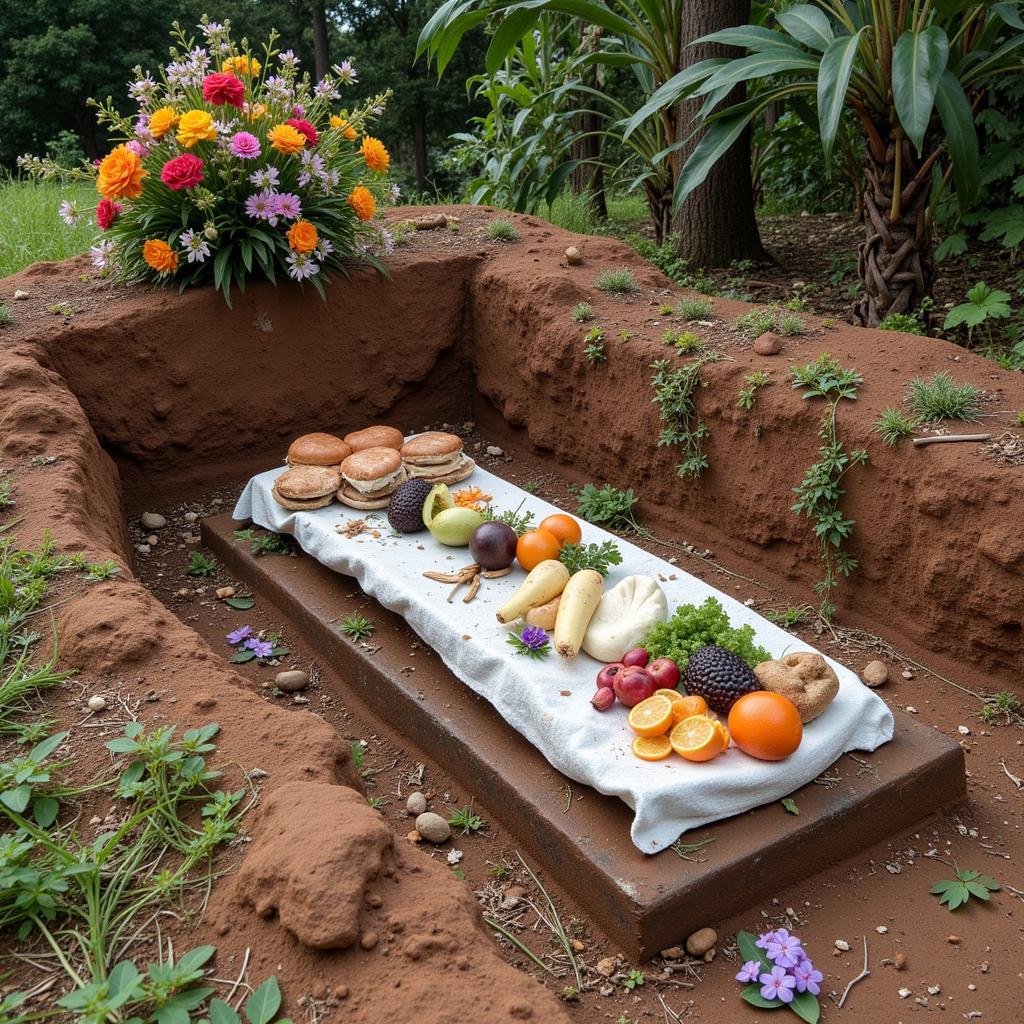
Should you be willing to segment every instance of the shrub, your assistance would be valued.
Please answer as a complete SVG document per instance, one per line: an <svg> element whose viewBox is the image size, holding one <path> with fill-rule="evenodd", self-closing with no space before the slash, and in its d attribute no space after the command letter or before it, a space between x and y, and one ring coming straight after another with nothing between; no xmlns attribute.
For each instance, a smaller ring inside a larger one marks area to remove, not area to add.
<svg viewBox="0 0 1024 1024"><path fill-rule="evenodd" d="M919 318L916 314L896 313L890 313L877 325L877 329L881 330L908 333L919 335L924 335L924 327Z"/></svg>
<svg viewBox="0 0 1024 1024"><path fill-rule="evenodd" d="M630 270L626 267L616 270L607 270L601 273L593 283L598 290L610 293L623 294L635 292L639 289Z"/></svg>
<svg viewBox="0 0 1024 1024"><path fill-rule="evenodd" d="M514 242L519 240L519 236L511 222L507 219L502 218L490 222L485 229L486 235L490 240L501 241Z"/></svg>

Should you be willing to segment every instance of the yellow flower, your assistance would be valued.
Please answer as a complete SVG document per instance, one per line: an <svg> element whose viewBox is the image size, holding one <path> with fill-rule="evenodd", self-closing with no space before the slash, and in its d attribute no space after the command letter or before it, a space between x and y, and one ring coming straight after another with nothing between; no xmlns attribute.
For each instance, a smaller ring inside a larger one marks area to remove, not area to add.
<svg viewBox="0 0 1024 1024"><path fill-rule="evenodd" d="M293 155L303 150L306 144L306 136L290 125L283 123L273 126L269 131L267 137L274 149L285 155Z"/></svg>
<svg viewBox="0 0 1024 1024"><path fill-rule="evenodd" d="M369 169L382 174L388 170L390 157L383 143L375 137L365 136L359 151Z"/></svg>
<svg viewBox="0 0 1024 1024"><path fill-rule="evenodd" d="M161 239L149 239L144 243L143 252L144 258L148 265L161 274L173 273L177 269L179 256L177 252Z"/></svg>
<svg viewBox="0 0 1024 1024"><path fill-rule="evenodd" d="M199 142L212 140L216 138L216 128L210 113L200 109L193 109L180 116L176 137L178 142L186 148L191 148Z"/></svg>
<svg viewBox="0 0 1024 1024"><path fill-rule="evenodd" d="M124 144L118 146L103 159L98 170L97 189L101 195L112 200L122 198L135 199L142 193L143 187L142 180L149 174L142 166L141 158Z"/></svg>
<svg viewBox="0 0 1024 1024"><path fill-rule="evenodd" d="M312 223L303 219L297 220L285 233L290 247L297 253L309 253L315 249L319 240L317 229Z"/></svg>
<svg viewBox="0 0 1024 1024"><path fill-rule="evenodd" d="M244 55L240 55L226 58L223 62L221 71L232 73L239 77L246 75L255 77L260 74L262 66L258 60Z"/></svg>
<svg viewBox="0 0 1024 1024"><path fill-rule="evenodd" d="M173 107L167 106L155 110L149 118L148 127L151 134L159 141L178 121L178 117Z"/></svg>
<svg viewBox="0 0 1024 1024"><path fill-rule="evenodd" d="M348 203L361 221L368 221L373 217L376 210L376 205L373 195L365 186L356 186L347 198Z"/></svg>
<svg viewBox="0 0 1024 1024"><path fill-rule="evenodd" d="M350 141L355 140L357 134L355 129L348 121L341 117L333 114L330 119L330 123L332 127L341 130L344 138Z"/></svg>
<svg viewBox="0 0 1024 1024"><path fill-rule="evenodd" d="M249 120L257 120L265 116L267 111L266 105L262 103L256 103L249 106L247 104L246 111Z"/></svg>

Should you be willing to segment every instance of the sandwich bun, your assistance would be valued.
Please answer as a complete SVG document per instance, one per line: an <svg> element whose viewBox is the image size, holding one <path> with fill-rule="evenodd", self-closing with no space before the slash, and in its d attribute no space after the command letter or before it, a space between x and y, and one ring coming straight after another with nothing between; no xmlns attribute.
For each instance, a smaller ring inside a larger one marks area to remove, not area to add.
<svg viewBox="0 0 1024 1024"><path fill-rule="evenodd" d="M454 465L458 455L462 452L463 444L462 439L453 434L435 431L429 431L413 437L401 447L400 452L404 461L411 466L426 466L450 463Z"/></svg>
<svg viewBox="0 0 1024 1024"><path fill-rule="evenodd" d="M387 508L391 500L391 494L376 498L371 498L357 491L345 483L336 495L338 501L350 507L361 510L377 510Z"/></svg>
<svg viewBox="0 0 1024 1024"><path fill-rule="evenodd" d="M309 501L334 493L340 485L341 479L338 470L329 467L301 465L287 470L276 478L273 489L282 497L291 501Z"/></svg>
<svg viewBox="0 0 1024 1024"><path fill-rule="evenodd" d="M277 503L289 511L307 511L314 510L328 506L333 502L335 495L331 494L308 500L293 500L281 496L275 485L270 492Z"/></svg>
<svg viewBox="0 0 1024 1024"><path fill-rule="evenodd" d="M286 461L291 466L303 465L336 467L352 453L352 449L340 438L330 434L321 432L313 432L301 436L294 440L288 450Z"/></svg>
<svg viewBox="0 0 1024 1024"><path fill-rule="evenodd" d="M409 476L423 479L433 484L451 484L460 482L468 478L476 470L476 464L474 460L460 452L458 457L447 464L423 466L411 465L407 466Z"/></svg>
<svg viewBox="0 0 1024 1024"><path fill-rule="evenodd" d="M354 453L367 449L382 447L398 451L404 443L404 435L396 428L385 425L376 425L346 434L344 441Z"/></svg>

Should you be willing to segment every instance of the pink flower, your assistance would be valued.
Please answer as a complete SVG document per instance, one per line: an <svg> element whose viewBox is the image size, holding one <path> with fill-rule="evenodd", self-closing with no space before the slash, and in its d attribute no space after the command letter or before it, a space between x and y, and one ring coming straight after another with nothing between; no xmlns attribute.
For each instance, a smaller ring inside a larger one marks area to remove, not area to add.
<svg viewBox="0 0 1024 1024"><path fill-rule="evenodd" d="M229 147L231 154L243 159L253 159L259 157L261 150L259 140L249 132L239 131L232 138Z"/></svg>
<svg viewBox="0 0 1024 1024"><path fill-rule="evenodd" d="M122 210L123 206L107 198L102 198L98 204L96 211L96 217L97 225L103 230L108 229L116 219L118 215Z"/></svg>
<svg viewBox="0 0 1024 1024"><path fill-rule="evenodd" d="M245 92L244 83L234 75L228 72L215 72L206 76L203 80L203 98L208 102L218 105L228 104L242 109Z"/></svg>
<svg viewBox="0 0 1024 1024"><path fill-rule="evenodd" d="M126 148L130 150L141 158L146 156L148 152L148 148L141 142L133 138L126 143Z"/></svg>
<svg viewBox="0 0 1024 1024"><path fill-rule="evenodd" d="M316 129L309 121L299 118L291 118L285 122L306 137L308 146L315 146L318 141L318 134Z"/></svg>
<svg viewBox="0 0 1024 1024"><path fill-rule="evenodd" d="M203 160L190 153L185 153L168 161L164 166L161 172L161 179L173 192L194 187L203 181Z"/></svg>

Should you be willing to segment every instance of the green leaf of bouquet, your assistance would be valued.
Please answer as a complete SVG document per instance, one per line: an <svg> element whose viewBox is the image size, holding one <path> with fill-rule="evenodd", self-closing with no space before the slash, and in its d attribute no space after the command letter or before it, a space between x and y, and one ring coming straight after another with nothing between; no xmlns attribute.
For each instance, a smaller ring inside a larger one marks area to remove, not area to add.
<svg viewBox="0 0 1024 1024"><path fill-rule="evenodd" d="M760 1008L769 1009L776 1008L786 1005L779 999L765 999L760 993L760 986L757 984L751 984L740 993L742 999L751 1005Z"/></svg>
<svg viewBox="0 0 1024 1024"><path fill-rule="evenodd" d="M256 656L255 652L248 650L244 650L236 653L230 660L231 663L241 664L246 663L254 659Z"/></svg>
<svg viewBox="0 0 1024 1024"><path fill-rule="evenodd" d="M224 602L230 607L237 610L247 610L253 608L256 602L252 597L237 597L228 599Z"/></svg>
<svg viewBox="0 0 1024 1024"><path fill-rule="evenodd" d="M809 1024L817 1024L820 1016L820 1007L817 999L810 993L805 991L801 993L795 993L794 997L789 1006L800 1018Z"/></svg>
<svg viewBox="0 0 1024 1024"><path fill-rule="evenodd" d="M771 970L772 964L768 959L764 951L756 945L757 937L750 933L741 930L737 937L737 944L744 961L757 961L766 972Z"/></svg>

